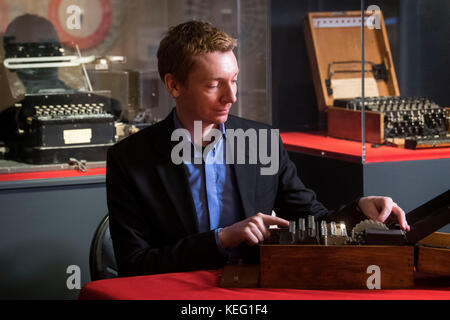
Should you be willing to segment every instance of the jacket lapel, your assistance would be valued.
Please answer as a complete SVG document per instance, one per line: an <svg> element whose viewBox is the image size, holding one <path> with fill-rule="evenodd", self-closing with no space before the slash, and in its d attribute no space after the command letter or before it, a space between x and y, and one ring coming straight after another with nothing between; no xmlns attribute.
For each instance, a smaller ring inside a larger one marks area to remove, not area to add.
<svg viewBox="0 0 450 320"><path fill-rule="evenodd" d="M236 158L237 152L236 145L236 141L234 144L234 153L235 157L233 166L235 171L236 179L242 204L244 211L245 217L247 218L254 215L256 213L254 208L255 192L254 188L255 188L257 165L255 164L249 164L249 148L246 144L245 153L245 160L244 164L237 164ZM225 123L226 129L231 129L235 130L238 129L231 116L228 121ZM226 141L228 150L230 150L231 146L231 142L228 137Z"/></svg>
<svg viewBox="0 0 450 320"><path fill-rule="evenodd" d="M173 122L173 115L174 109L165 120L163 120L160 137L156 145L155 150L160 158L156 165L156 170L158 173L164 186L165 190L173 205L180 220L188 233L189 234L198 233L198 220L195 209L190 188L184 168L182 164L178 165L174 164L171 159L171 149L179 142L175 141L171 141L171 135L175 128Z"/></svg>

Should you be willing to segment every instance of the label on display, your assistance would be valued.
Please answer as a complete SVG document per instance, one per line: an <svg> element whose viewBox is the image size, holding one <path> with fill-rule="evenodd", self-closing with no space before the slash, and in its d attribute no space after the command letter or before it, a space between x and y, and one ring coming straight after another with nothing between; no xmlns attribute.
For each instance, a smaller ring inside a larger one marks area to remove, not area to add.
<svg viewBox="0 0 450 320"><path fill-rule="evenodd" d="M78 129L64 130L63 132L64 144L69 144L90 143L92 138L92 130L91 128L88 128L84 129Z"/></svg>

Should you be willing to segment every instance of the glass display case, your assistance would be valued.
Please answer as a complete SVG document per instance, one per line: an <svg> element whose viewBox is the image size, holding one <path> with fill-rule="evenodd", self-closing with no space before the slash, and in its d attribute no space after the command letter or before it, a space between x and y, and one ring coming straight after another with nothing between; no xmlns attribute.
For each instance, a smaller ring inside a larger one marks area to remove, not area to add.
<svg viewBox="0 0 450 320"><path fill-rule="evenodd" d="M23 0L0 0L0 37L2 44L0 51L0 105L1 119L0 172L6 173L50 169L66 169L72 167L71 159L87 162L88 167L100 166L105 161L107 148L116 142L133 133L164 119L175 105L158 75L156 53L161 39L169 27L188 20L206 20L221 28L239 41L235 50L240 70L237 102L233 106L231 113L250 119L267 123L272 121L269 75L270 71L268 2L263 0L239 1L166 0L134 1L106 0L85 1ZM54 124L54 130L44 130L46 117L54 122L56 115L72 125ZM36 134L47 137L34 142ZM89 126L93 122L97 123L97 127Z"/></svg>
<svg viewBox="0 0 450 320"><path fill-rule="evenodd" d="M411 1L358 1L345 0L341 1L315 1L271 3L272 37L272 81L274 125L280 128L283 141L298 169L298 173L303 182L317 193L318 197L327 207L334 208L361 195L386 195L392 197L406 213L450 188L449 105L447 90L450 74L445 53L449 52L448 32L449 2L440 0L430 1L415 0ZM285 77L288 68L296 77ZM362 13L366 20L362 29Z"/></svg>

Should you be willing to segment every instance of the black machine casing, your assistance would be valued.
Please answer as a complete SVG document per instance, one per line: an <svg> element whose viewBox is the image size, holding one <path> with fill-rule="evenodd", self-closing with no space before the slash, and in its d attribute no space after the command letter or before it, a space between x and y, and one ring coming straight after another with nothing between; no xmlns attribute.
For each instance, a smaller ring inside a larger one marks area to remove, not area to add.
<svg viewBox="0 0 450 320"><path fill-rule="evenodd" d="M9 158L20 161L35 164L68 163L70 158L89 161L106 161L106 150L114 144L116 132L113 115L107 112L110 107L110 98L92 93L72 93L40 95L27 95L19 106L18 117L18 135L8 143L9 153Z"/></svg>

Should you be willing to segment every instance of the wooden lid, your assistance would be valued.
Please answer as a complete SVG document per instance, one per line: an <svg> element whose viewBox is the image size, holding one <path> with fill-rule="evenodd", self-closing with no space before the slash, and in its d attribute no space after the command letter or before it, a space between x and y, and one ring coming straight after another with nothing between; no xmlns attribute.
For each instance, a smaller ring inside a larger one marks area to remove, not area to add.
<svg viewBox="0 0 450 320"><path fill-rule="evenodd" d="M333 106L334 99L343 98L351 98L360 96L361 88L361 56L362 52L361 11L349 11L347 12L315 12L309 13L303 22L307 47L318 105L320 111L325 111L329 106ZM386 66L386 80L380 79L375 79L373 72L365 72L366 96L373 96L372 92L378 91L379 96L400 96L397 80L382 13L379 11L379 28L365 28L365 69L373 71L373 65ZM327 91L326 79L331 81L330 86L332 93ZM374 14L366 11L365 15L366 19ZM368 89L371 84L373 90Z"/></svg>

